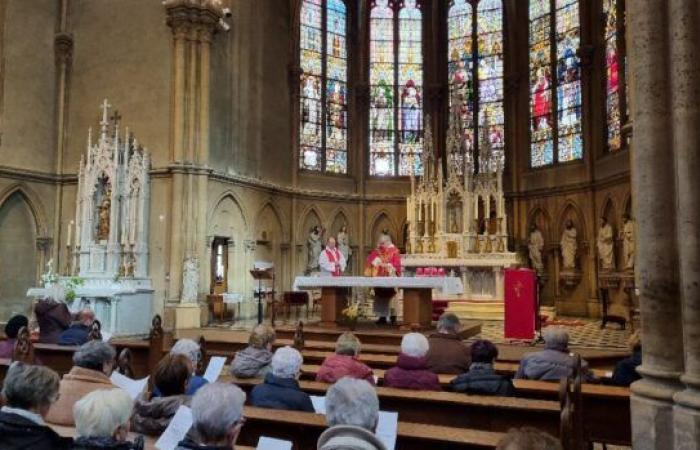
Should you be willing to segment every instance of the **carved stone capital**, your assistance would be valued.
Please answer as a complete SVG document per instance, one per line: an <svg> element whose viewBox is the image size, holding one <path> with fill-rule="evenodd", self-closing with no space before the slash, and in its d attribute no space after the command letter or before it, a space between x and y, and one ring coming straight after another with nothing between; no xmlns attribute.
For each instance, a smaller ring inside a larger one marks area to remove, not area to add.
<svg viewBox="0 0 700 450"><path fill-rule="evenodd" d="M163 4L166 10L166 24L171 27L175 39L182 39L187 38L191 40L198 40L205 43L211 42L212 37L216 29L217 24L224 16L223 10L220 1L216 0L165 0Z"/></svg>
<svg viewBox="0 0 700 450"><path fill-rule="evenodd" d="M54 40L54 44L56 63L59 64L69 64L72 59L74 42L72 34L63 32L56 34Z"/></svg>

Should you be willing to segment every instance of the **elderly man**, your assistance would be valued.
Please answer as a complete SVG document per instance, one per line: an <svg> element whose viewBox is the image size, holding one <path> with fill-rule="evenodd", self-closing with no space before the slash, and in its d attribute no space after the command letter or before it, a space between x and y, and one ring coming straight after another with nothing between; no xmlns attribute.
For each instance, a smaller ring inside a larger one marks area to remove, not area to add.
<svg viewBox="0 0 700 450"><path fill-rule="evenodd" d="M190 435L180 442L176 450L214 449L218 450L233 449L244 423L243 408L246 398L245 393L235 385L220 383L212 383L199 390L192 400L191 407L193 419L193 428L196 432L196 439Z"/></svg>
<svg viewBox="0 0 700 450"><path fill-rule="evenodd" d="M201 376L196 375L195 373L202 357L200 346L194 341L190 339L179 339L173 346L170 351L171 355L185 355L191 363L191 373L192 375L189 380L185 394L189 396L194 395L198 389L209 382ZM156 397L161 395L160 391L156 388L152 394Z"/></svg>
<svg viewBox="0 0 700 450"><path fill-rule="evenodd" d="M459 334L461 327L459 319L454 313L443 313L439 319L437 325L437 332L430 335L429 340L429 350L426 356L428 368L435 373L458 374L468 371L471 361L470 351L463 343Z"/></svg>
<svg viewBox="0 0 700 450"><path fill-rule="evenodd" d="M102 341L90 341L79 348L73 355L73 366L69 372L62 377L59 390L60 398L52 407L47 416L47 421L58 425L71 426L75 425L74 418L72 413L74 404L88 393L98 390L116 388L109 379L115 364L115 350L108 344Z"/></svg>
<svg viewBox="0 0 700 450"><path fill-rule="evenodd" d="M390 236L386 233L382 233L379 238L377 248L370 253L366 261L365 272L365 276L378 277L389 277L401 275L401 267L400 252L393 244ZM396 292L393 288L375 288L374 309L374 313L378 317L377 324L383 325L387 323L387 318L390 313L390 303Z"/></svg>
<svg viewBox="0 0 700 450"><path fill-rule="evenodd" d="M130 428L130 419L133 408L133 401L127 393L121 389L111 389L94 391L84 397L75 404L73 409L76 425L76 437L74 450L90 450L101 449L124 450L142 450L144 446L143 437L139 436L133 443L127 441Z"/></svg>
<svg viewBox="0 0 700 450"><path fill-rule="evenodd" d="M341 276L346 267L346 260L344 256L336 246L336 241L334 237L329 237L326 242L326 246L319 256L319 265L321 270L321 274L325 276Z"/></svg>
<svg viewBox="0 0 700 450"><path fill-rule="evenodd" d="M43 366L33 366L15 362L10 367L5 378L2 393L5 403L0 412L0 447L4 450L18 450L22 449L43 450L55 450L70 449L73 443L72 439L63 438L46 425L44 419L50 407L58 399L59 377L55 372Z"/></svg>
<svg viewBox="0 0 700 450"><path fill-rule="evenodd" d="M76 314L76 319L69 328L62 332L59 337L57 343L60 345L84 345L88 340L91 327L95 320L95 315L93 311L89 309L84 309Z"/></svg>
<svg viewBox="0 0 700 450"><path fill-rule="evenodd" d="M542 334L545 341L545 349L538 352L524 354L515 377L520 378L536 380L557 381L564 377L572 375L575 365L575 359L569 352L568 348L569 336L565 329L558 327L547 327ZM593 376L587 370L588 365L586 361L581 360L581 369L585 379L592 382Z"/></svg>
<svg viewBox="0 0 700 450"><path fill-rule="evenodd" d="M374 434L377 425L379 414L379 402L375 389L367 381L348 378L342 378L328 389L326 397L326 418L329 428L319 438L316 449L323 450L357 449L370 450L386 450L385 446Z"/></svg>
<svg viewBox="0 0 700 450"><path fill-rule="evenodd" d="M289 346L285 346L276 350L271 362L272 371L266 375L264 383L255 386L251 393L251 404L255 406L275 409L292 410L314 412L314 408L309 395L301 390L297 381L303 361L302 355L295 349Z"/></svg>

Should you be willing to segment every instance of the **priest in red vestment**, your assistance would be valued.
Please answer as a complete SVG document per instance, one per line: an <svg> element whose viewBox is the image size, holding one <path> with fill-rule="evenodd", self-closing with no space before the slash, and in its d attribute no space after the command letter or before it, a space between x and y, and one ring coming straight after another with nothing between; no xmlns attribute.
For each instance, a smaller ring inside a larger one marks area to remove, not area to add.
<svg viewBox="0 0 700 450"><path fill-rule="evenodd" d="M385 277L400 276L401 270L400 252L393 244L390 236L386 233L382 233L379 239L377 248L372 251L367 258L365 268L365 276L380 277ZM395 289L391 288L375 288L374 312L378 319L377 324L386 324L390 311L390 302L396 293Z"/></svg>
<svg viewBox="0 0 700 450"><path fill-rule="evenodd" d="M339 250L336 245L336 241L334 237L329 237L326 242L326 246L319 256L319 265L322 275L327 276L341 276L346 267L346 261L344 255Z"/></svg>

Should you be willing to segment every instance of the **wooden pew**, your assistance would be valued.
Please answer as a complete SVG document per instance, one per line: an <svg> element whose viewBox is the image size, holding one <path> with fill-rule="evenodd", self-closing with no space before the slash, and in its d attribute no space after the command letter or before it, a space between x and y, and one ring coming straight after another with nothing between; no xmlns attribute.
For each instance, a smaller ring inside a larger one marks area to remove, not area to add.
<svg viewBox="0 0 700 450"><path fill-rule="evenodd" d="M466 395L452 392L414 391L378 386L377 392L382 410L398 411L403 421L455 427L464 427L492 431L503 432L514 426L533 426L557 435L559 427L559 406L557 402L545 400ZM234 383L248 392L263 380L259 379L241 379L222 374L218 381ZM329 385L325 383L310 381L300 381L300 386L303 391L315 395L324 395Z"/></svg>
<svg viewBox="0 0 700 450"><path fill-rule="evenodd" d="M275 410L246 406L244 412L246 423L243 428L239 440L243 445L256 445L260 436L269 436L292 441L295 449L308 449L315 448L319 436L327 428L325 417L318 414L303 412ZM457 428L416 423L404 420L400 412L397 434L397 442L396 449L401 450L445 450L490 449L495 447L502 437L503 433L483 431L477 429Z"/></svg>

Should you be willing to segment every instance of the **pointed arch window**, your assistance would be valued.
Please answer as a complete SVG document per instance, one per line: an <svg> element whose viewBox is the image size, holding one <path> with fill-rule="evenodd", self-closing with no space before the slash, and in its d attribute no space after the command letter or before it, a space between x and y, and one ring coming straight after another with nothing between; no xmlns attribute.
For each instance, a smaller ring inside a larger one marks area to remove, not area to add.
<svg viewBox="0 0 700 450"><path fill-rule="evenodd" d="M530 87L530 105L531 109L530 126L530 162L532 167L539 167L581 159L583 155L583 141L581 131L581 76L580 59L577 53L580 45L580 25L579 2L575 0L530 0L529 7Z"/></svg>
<svg viewBox="0 0 700 450"><path fill-rule="evenodd" d="M372 0L370 15L370 77L369 146L370 150L369 173L373 176L402 176L422 173L421 156L423 141L423 96L422 14L418 0Z"/></svg>
<svg viewBox="0 0 700 450"><path fill-rule="evenodd" d="M477 152L480 137L487 135L493 149L504 148L504 113L503 80L504 69L503 56L503 0L451 0L448 12L448 80L450 95L450 108L454 113L450 116L459 118L459 128L465 141L465 151ZM489 128L481 131L482 126Z"/></svg>
<svg viewBox="0 0 700 450"><path fill-rule="evenodd" d="M301 5L299 58L302 71L300 82L300 116L299 133L300 169L341 174L347 173L347 106L348 84L347 33L347 10L344 0L303 0Z"/></svg>
<svg viewBox="0 0 700 450"><path fill-rule="evenodd" d="M627 120L628 115L626 81L625 73L626 63L625 44L624 40L625 32L625 5L624 0L603 0L604 34L605 62L605 94L607 135L606 135L608 151L613 152L622 148L622 126Z"/></svg>

